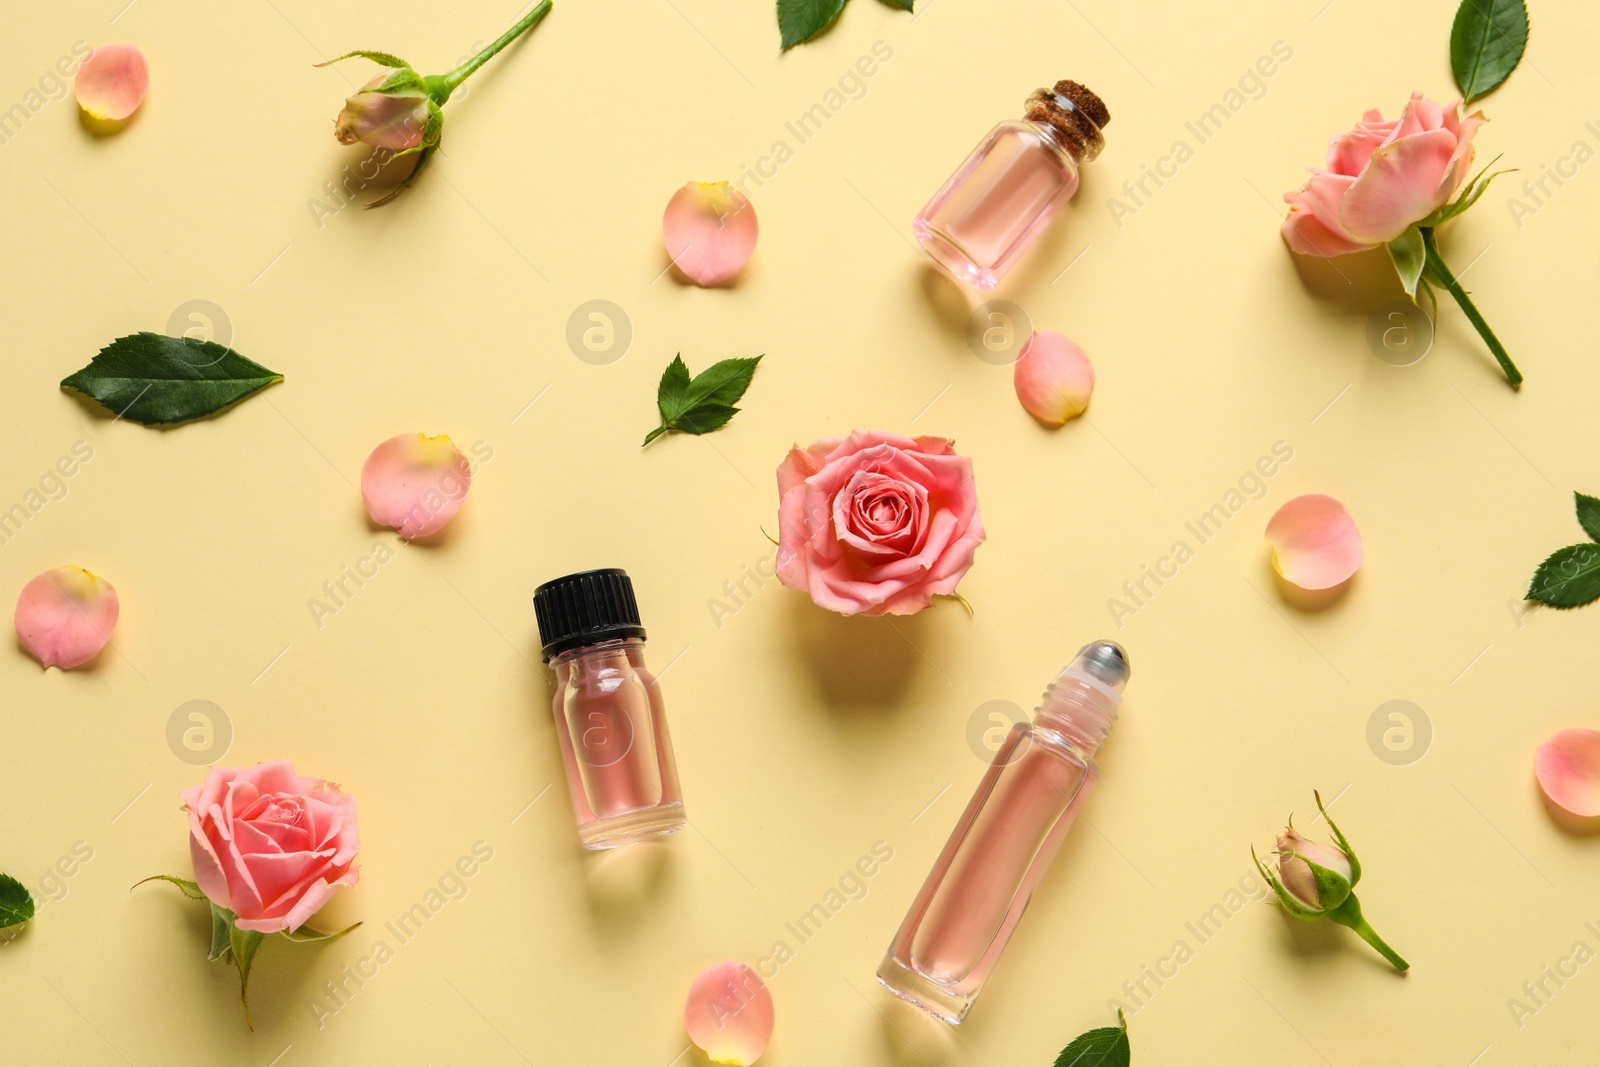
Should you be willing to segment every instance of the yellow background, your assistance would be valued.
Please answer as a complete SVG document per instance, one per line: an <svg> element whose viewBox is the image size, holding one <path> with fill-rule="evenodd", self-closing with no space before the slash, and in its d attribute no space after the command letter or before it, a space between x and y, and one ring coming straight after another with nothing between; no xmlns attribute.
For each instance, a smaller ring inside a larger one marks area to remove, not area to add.
<svg viewBox="0 0 1600 1067"><path fill-rule="evenodd" d="M725 956L756 963L781 938L797 951L771 982L778 1018L769 1067L935 1064L1041 1067L1182 939L1194 954L1129 1020L1137 1063L1496 1065L1592 1061L1600 965L1591 961L1518 1027L1506 1001L1595 934L1598 842L1555 825L1532 780L1533 748L1559 727L1595 724L1592 672L1600 609L1525 612L1519 595L1543 555L1580 537L1569 493L1598 490L1594 173L1584 168L1518 221L1506 201L1581 141L1600 150L1594 47L1600 16L1575 3L1537 3L1528 59L1484 105L1479 158L1519 168L1444 234L1444 248L1528 376L1514 395L1454 305L1420 364L1386 366L1366 346L1369 317L1397 292L1380 257L1296 265L1278 237L1281 197L1368 106L1394 114L1414 87L1449 100L1448 0L1173 4L920 1L916 16L856 0L826 37L783 56L766 0L563 0L531 37L489 65L447 109L445 155L396 205L319 214L308 205L362 155L334 143L329 122L367 65L311 66L351 47L386 49L441 71L516 19L510 4L98 1L12 6L0 50L0 107L19 102L75 43L138 42L152 67L149 100L128 130L100 140L81 128L71 97L47 103L1 150L6 445L0 507L10 507L81 439L95 454L0 552L5 598L43 568L78 562L113 581L123 602L115 643L92 671L42 671L16 647L4 653L0 865L33 887L80 841L93 851L0 958L4 1059L26 1064L593 1064L665 1067L685 1050L681 1001L697 969ZM976 708L999 699L1026 707L1079 644L1104 634L1128 645L1135 672L1098 789L971 1019L952 1037L899 1013L872 977L883 950L983 767L966 738ZM989 540L953 602L909 620L840 620L771 581L730 602L722 587L769 557L776 502L772 471L789 445L855 427L949 435L974 461ZM1077 199L1000 294L1087 348L1100 379L1089 417L1051 433L1019 410L1006 369L977 360L965 343L966 307L930 276L908 240L910 218L985 130L1061 76L1094 87L1115 116ZM204 909L137 878L189 871L178 792L204 775L168 749L168 717L199 698L232 720L231 766L277 757L342 783L361 803L362 877L321 920L368 924L327 948L269 942L256 960L254 1034L243 1027L233 971L205 961ZM529 596L541 580L599 565L632 572L663 681L692 825L664 848L608 860L580 854L559 769ZM56 387L114 336L156 329L191 299L223 308L237 348L288 378L219 418L164 431L113 421ZM1349 933L1244 906L1204 945L1185 926L1227 898L1291 809L1307 824L1318 787L1366 863L1366 914L1414 966L1400 978ZM444 543L404 549L319 629L307 601L394 535L369 529L356 487L363 458L383 438L415 430L493 448ZM752 167L881 40L893 55L754 195L762 239L738 286L706 292L661 276L660 212L676 187ZM1347 596L1320 611L1293 605L1272 579L1261 529L1278 504L1312 490L1347 501L1369 553ZM696 371L717 358L766 354L742 414L713 437L670 436L641 451L660 370L678 350ZM1106 605L1279 440L1294 459L1118 631ZM479 840L494 858L335 1014L318 1020L307 1000L356 961ZM1107 206L1280 40L1294 57L1120 227ZM568 315L592 298L614 301L632 321L632 347L609 366L581 362L564 340ZM1384 763L1366 742L1374 708L1412 700L1433 724L1431 750L1409 766ZM805 946L785 930L881 840L895 857Z"/></svg>

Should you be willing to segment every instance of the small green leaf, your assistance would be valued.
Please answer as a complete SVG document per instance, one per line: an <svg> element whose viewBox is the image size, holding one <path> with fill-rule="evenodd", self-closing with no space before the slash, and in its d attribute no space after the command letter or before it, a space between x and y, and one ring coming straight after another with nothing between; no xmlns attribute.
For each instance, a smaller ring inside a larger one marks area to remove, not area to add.
<svg viewBox="0 0 1600 1067"><path fill-rule="evenodd" d="M1132 1055L1126 1027L1126 1021L1119 1008L1119 1025L1093 1029L1074 1039L1060 1054L1053 1067L1128 1067Z"/></svg>
<svg viewBox="0 0 1600 1067"><path fill-rule="evenodd" d="M659 383L657 404L662 423L644 438L644 446L670 430L699 435L721 428L740 410L735 405L747 390L762 356L719 361L691 379L687 366L678 354L665 370Z"/></svg>
<svg viewBox="0 0 1600 1067"><path fill-rule="evenodd" d="M885 0L883 1L893 7L907 11L913 11L913 0Z"/></svg>
<svg viewBox="0 0 1600 1067"><path fill-rule="evenodd" d="M1558 608L1571 608L1590 603L1600 597L1600 545L1593 543L1583 543L1560 548L1541 563L1533 576L1526 597Z"/></svg>
<svg viewBox="0 0 1600 1067"><path fill-rule="evenodd" d="M811 39L832 23L843 10L846 0L777 0L777 10L783 49L787 49Z"/></svg>
<svg viewBox="0 0 1600 1067"><path fill-rule="evenodd" d="M87 366L64 379L60 386L86 394L120 416L147 425L178 423L210 415L282 379L283 375L262 366L231 349L209 341L143 332L116 339L97 354Z"/></svg>
<svg viewBox="0 0 1600 1067"><path fill-rule="evenodd" d="M291 941L301 943L330 943L343 937L363 924L359 921L343 929L332 933L322 933L307 926L303 926L296 930L285 930L281 932L283 937Z"/></svg>
<svg viewBox="0 0 1600 1067"><path fill-rule="evenodd" d="M379 51L367 50L356 50L315 65L317 67L324 67L348 58L359 57L368 59L383 66L398 69L410 69L411 65L405 61L391 54Z"/></svg>
<svg viewBox="0 0 1600 1067"><path fill-rule="evenodd" d="M1595 541L1600 542L1600 498L1595 497L1575 492L1576 509L1578 521L1587 534Z"/></svg>
<svg viewBox="0 0 1600 1067"><path fill-rule="evenodd" d="M216 909L224 912L227 919L231 954L233 963L237 966L240 974L240 987L241 1001L245 1014L248 1028L254 1030L248 1003L247 992L249 979L254 957L265 936L262 932L242 930L236 925L236 916L225 909Z"/></svg>
<svg viewBox="0 0 1600 1067"><path fill-rule="evenodd" d="M678 353L663 373L658 388L658 408L664 425L670 425L688 406L686 400L691 379L690 372Z"/></svg>
<svg viewBox="0 0 1600 1067"><path fill-rule="evenodd" d="M32 919L35 913L35 904L27 888L20 882L8 875L0 874L0 929L11 927Z"/></svg>
<svg viewBox="0 0 1600 1067"><path fill-rule="evenodd" d="M1528 16L1524 0L1462 0L1455 17L1450 36L1450 60L1455 79L1467 104L1487 93L1503 82L1518 65L1526 48L1529 32Z"/></svg>
<svg viewBox="0 0 1600 1067"><path fill-rule="evenodd" d="M695 376L686 391L687 406L692 407L705 403L711 403L730 406L737 404L747 389L762 357L758 356L753 358L721 360Z"/></svg>
<svg viewBox="0 0 1600 1067"><path fill-rule="evenodd" d="M1407 294L1415 303L1418 283L1422 276L1426 252L1421 232L1416 225L1411 225L1397 238L1387 243L1386 247Z"/></svg>
<svg viewBox="0 0 1600 1067"><path fill-rule="evenodd" d="M736 407L706 402L684 413L671 428L694 435L698 435L711 432L724 426L740 409Z"/></svg>

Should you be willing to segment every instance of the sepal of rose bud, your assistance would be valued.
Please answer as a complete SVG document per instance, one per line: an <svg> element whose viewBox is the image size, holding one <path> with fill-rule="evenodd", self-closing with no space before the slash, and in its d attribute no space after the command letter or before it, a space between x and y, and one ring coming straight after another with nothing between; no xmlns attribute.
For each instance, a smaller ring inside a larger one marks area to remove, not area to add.
<svg viewBox="0 0 1600 1067"><path fill-rule="evenodd" d="M1093 366L1081 348L1063 335L1048 331L1035 331L1025 345L1014 367L1014 387L1022 406L1038 420L1057 427L1086 410L1094 388L1095 378Z"/></svg>
<svg viewBox="0 0 1600 1067"><path fill-rule="evenodd" d="M407 150L421 143L429 120L429 97L419 77L410 71L394 71L374 78L348 99L335 121L335 136L340 143L348 145L360 142L395 152Z"/></svg>
<svg viewBox="0 0 1600 1067"><path fill-rule="evenodd" d="M14 622L19 644L45 667L77 668L93 660L110 640L119 616L119 600L111 583L78 566L66 566L41 573L23 587L16 604Z"/></svg>
<svg viewBox="0 0 1600 1067"><path fill-rule="evenodd" d="M749 1067L765 1052L774 1028L774 1007L770 992L758 974L748 965L735 961L725 961L706 968L693 980L685 1005L685 1024L690 1039L714 1062Z"/></svg>
<svg viewBox="0 0 1600 1067"><path fill-rule="evenodd" d="M469 462L447 435L429 436L415 433L398 435L383 442L370 455L362 468L361 491L368 514L376 525L393 528L406 540L429 536L446 527L460 509L472 482Z"/></svg>
<svg viewBox="0 0 1600 1067"><path fill-rule="evenodd" d="M753 253L758 238L758 226L754 209L747 197L726 181L710 183L690 182L678 190L670 200L663 217L663 240L673 265L684 277L701 287L715 286L728 282L742 270Z"/></svg>

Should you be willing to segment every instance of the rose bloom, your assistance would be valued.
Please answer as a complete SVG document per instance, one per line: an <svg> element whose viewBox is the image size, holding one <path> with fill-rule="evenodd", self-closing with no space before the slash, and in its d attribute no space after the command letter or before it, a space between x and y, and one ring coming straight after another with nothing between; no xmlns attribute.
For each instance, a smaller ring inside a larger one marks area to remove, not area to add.
<svg viewBox="0 0 1600 1067"><path fill-rule="evenodd" d="M1286 241L1296 253L1329 257L1365 250L1393 240L1448 202L1467 177L1474 155L1472 138L1484 119L1481 111L1462 117L1460 100L1446 107L1414 93L1398 119L1385 120L1377 109L1368 110L1360 123L1331 140L1325 169L1311 168L1312 178L1306 185L1283 196L1291 208L1281 230Z"/></svg>
<svg viewBox="0 0 1600 1067"><path fill-rule="evenodd" d="M298 776L288 760L258 764L248 769L211 768L204 783L181 793L190 819L191 853L196 883L212 902L235 913L239 929L269 933L297 929L330 899L336 887L356 884L359 869L351 864L359 848L355 800L330 782Z"/></svg>
<svg viewBox="0 0 1600 1067"><path fill-rule="evenodd" d="M805 449L794 448L776 471L780 497L778 575L785 586L808 592L817 605L848 615L910 614L931 606L931 596L953 593L985 537L977 501L970 459L956 455L948 441L935 437L908 438L886 433L856 431L847 438L823 438Z"/></svg>

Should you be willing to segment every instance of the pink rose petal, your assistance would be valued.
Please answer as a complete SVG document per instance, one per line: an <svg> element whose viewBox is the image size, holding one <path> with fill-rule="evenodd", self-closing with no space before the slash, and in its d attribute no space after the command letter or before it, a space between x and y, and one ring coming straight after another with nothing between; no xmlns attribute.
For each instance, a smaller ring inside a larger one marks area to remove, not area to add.
<svg viewBox="0 0 1600 1067"><path fill-rule="evenodd" d="M68 566L48 571L34 578L20 592L15 611L14 622L19 641L25 650L46 667L74 668L90 662L108 642L115 628L119 613L118 596L110 583L77 566Z"/></svg>
<svg viewBox="0 0 1600 1067"><path fill-rule="evenodd" d="M472 481L469 464L447 435L400 434L380 444L367 459L362 469L361 492L369 515L376 524L396 529L406 540L433 535L450 522L460 508Z"/></svg>
<svg viewBox="0 0 1600 1067"><path fill-rule="evenodd" d="M1046 424L1058 426L1086 410L1094 387L1094 372L1092 364L1079 346L1059 333L1035 331L1025 346L1014 368L1014 386L1022 406L1033 416Z"/></svg>
<svg viewBox="0 0 1600 1067"><path fill-rule="evenodd" d="M1561 808L1577 816L1590 817L1600 816L1600 731L1576 728L1559 731L1537 749L1535 764L1536 774L1541 787L1550 800Z"/></svg>
<svg viewBox="0 0 1600 1067"><path fill-rule="evenodd" d="M663 218L664 243L675 267L688 279L701 286L714 286L729 281L741 271L753 253L759 235L756 216L750 201L727 182L704 183L690 182L677 191L669 202Z"/></svg>
<svg viewBox="0 0 1600 1067"><path fill-rule="evenodd" d="M1274 567L1285 580L1303 589L1316 590L1331 588L1349 579L1361 565L1364 553L1359 531L1344 505L1334 498L1319 494L1307 494L1290 500L1273 515L1266 528L1266 536L1272 547Z"/></svg>
<svg viewBox="0 0 1600 1067"><path fill-rule="evenodd" d="M96 48L83 63L75 76L75 94L79 106L94 119L118 121L128 118L139 108L146 96L149 78L148 66L140 49L135 45L118 44Z"/></svg>
<svg viewBox="0 0 1600 1067"><path fill-rule="evenodd" d="M714 1062L746 1066L754 1063L765 1052L774 1028L774 1007L770 992L755 971L747 965L734 961L725 961L706 968L694 979L685 1004L685 1023L689 1037Z"/></svg>

